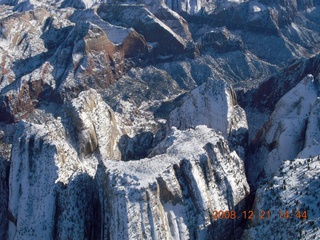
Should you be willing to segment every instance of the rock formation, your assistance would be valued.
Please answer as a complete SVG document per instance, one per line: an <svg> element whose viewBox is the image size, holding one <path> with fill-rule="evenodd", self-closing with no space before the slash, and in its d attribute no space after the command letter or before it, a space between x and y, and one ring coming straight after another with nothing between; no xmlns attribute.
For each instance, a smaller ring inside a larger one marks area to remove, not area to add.
<svg viewBox="0 0 320 240"><path fill-rule="evenodd" d="M320 6L318 1L306 0L282 1L248 0L195 0L136 1L64 0L0 0L0 239L271 239L271 232L277 232L282 239L304 239L319 238L318 184L319 162L319 70ZM270 210L264 219L249 219L246 214L251 208L259 215L261 210ZM287 219L286 208L294 218ZM236 211L231 220L228 211Z"/></svg>
<svg viewBox="0 0 320 240"><path fill-rule="evenodd" d="M312 131L317 131L317 128L314 124L308 127L308 122L313 123L315 115L310 113L316 111L317 111L317 97L319 94L319 88L318 77L316 81L312 75L308 75L298 84L279 100L274 111L269 119L259 131L255 139L249 147L250 151L248 161L248 177L251 183L257 183L258 178L269 178L281 167L283 160L294 160L301 151L307 146L312 146L311 142L317 140L308 139L309 135L311 137L315 135L309 131L307 135L307 129L311 127Z"/></svg>

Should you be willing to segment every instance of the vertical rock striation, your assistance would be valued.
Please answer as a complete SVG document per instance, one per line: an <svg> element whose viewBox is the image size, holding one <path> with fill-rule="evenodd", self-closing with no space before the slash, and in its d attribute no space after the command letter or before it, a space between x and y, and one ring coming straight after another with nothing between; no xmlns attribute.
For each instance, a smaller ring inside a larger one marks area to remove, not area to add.
<svg viewBox="0 0 320 240"><path fill-rule="evenodd" d="M121 126L111 110L94 90L83 92L68 105L62 118L55 118L49 113L39 112L45 124L33 123L24 121L19 123L16 133L11 155L9 195L9 210L11 214L9 225L9 239L34 238L66 239L73 237L80 239L102 239L106 238L119 239L153 238L176 239L184 238L197 239L227 239L235 234L243 219L228 221L213 219L213 210L243 210L250 190L246 180L243 161L235 151L231 151L223 135L205 126L198 126L193 129L186 128L182 130L173 127L172 131L154 150L149 157L138 161L117 161L121 156L118 146ZM227 228L228 234L224 233Z"/></svg>
<svg viewBox="0 0 320 240"><path fill-rule="evenodd" d="M240 218L234 221L215 220L212 218L213 210L241 210L245 208L246 197L249 193L249 187L245 179L243 162L235 152L230 152L228 145L224 138L213 130L203 126L199 126L194 129L182 131L173 128L173 132L155 149L152 155L158 154L150 158L127 162L109 162L106 171L108 190L107 198L112 197L108 201L108 212L110 216L110 225L108 229L111 238L131 239L140 238L153 238L178 239L182 238L199 239L229 239L241 222ZM227 234L224 229L228 229Z"/></svg>

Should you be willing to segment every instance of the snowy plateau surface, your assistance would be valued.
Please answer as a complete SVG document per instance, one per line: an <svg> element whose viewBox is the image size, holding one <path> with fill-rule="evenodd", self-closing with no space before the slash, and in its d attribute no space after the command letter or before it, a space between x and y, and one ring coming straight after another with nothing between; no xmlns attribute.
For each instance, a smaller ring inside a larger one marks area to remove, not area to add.
<svg viewBox="0 0 320 240"><path fill-rule="evenodd" d="M271 1L261 0L109 0L0 0L0 239L18 240L61 239L306 239L320 239L319 169L320 165L320 2L316 0ZM215 211L236 211L235 219L225 219L229 214L216 218ZM258 218L261 210L268 213L263 219ZM256 218L247 217L249 212L254 210Z"/></svg>

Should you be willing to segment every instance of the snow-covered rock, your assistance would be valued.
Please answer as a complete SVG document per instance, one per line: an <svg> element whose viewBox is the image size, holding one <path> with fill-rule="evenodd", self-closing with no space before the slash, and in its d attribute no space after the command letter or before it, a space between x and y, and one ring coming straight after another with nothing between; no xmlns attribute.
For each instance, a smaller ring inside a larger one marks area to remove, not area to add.
<svg viewBox="0 0 320 240"><path fill-rule="evenodd" d="M319 75L319 54L307 60L299 60L319 53L319 2L310 0L278 1L256 0L141 0L137 1L73 0L0 0L0 22L0 239L143 239L147 238L182 239L238 239L244 228L243 216L234 220L216 220L212 218L213 210L235 210L242 214L251 196L243 165L245 157L248 127L246 113L238 104L232 87L242 94L242 103L250 102L253 95L255 103L248 105L256 110L274 110L275 103L282 97L273 114L253 143L246 170L252 182L259 184L263 174L273 178L279 191L275 192L267 187L257 191L255 209L276 207L267 205L270 198L291 206L290 200L312 202L312 210L316 211L314 199L298 180L316 192L317 159L311 157L319 155L319 116L318 81L309 76L303 83L297 84L306 74ZM288 231L300 231L301 238L319 237L317 229L311 230L303 223L294 222ZM269 233L250 223L244 236L270 238ZM262 81L270 77L294 58L298 58L280 74L262 84L256 92L254 88ZM315 212L311 213L312 220L305 223L317 228L319 224ZM265 221L271 230L283 225ZM264 117L249 119L258 126ZM292 196L295 188L299 189L297 196Z"/></svg>
<svg viewBox="0 0 320 240"><path fill-rule="evenodd" d="M311 148L316 141L314 133L318 132L318 125L313 123L317 120L317 110L318 102L317 98L319 94L319 78L315 80L312 75L308 75L298 84L280 99L276 106L274 111L269 119L259 131L255 139L249 147L250 155L247 164L248 177L251 183L257 183L256 180L263 178L270 178L280 167L285 160L292 160L306 147ZM306 149L300 155L305 157L308 150ZM319 154L316 152L310 155Z"/></svg>
<svg viewBox="0 0 320 240"><path fill-rule="evenodd" d="M213 12L223 10L227 8L235 6L245 2L248 2L248 0L193 0L164 0L165 4L169 7L174 10L174 11L187 13L191 15L199 15L205 13L209 14Z"/></svg>
<svg viewBox="0 0 320 240"><path fill-rule="evenodd" d="M203 126L199 126L194 129L182 131L173 128L173 132L163 141L155 151L158 155L137 161L121 162L108 162L106 166L107 188L105 203L105 213L109 214L107 229L110 238L125 239L148 238L183 239L187 238L194 239L226 239L233 234L241 220L233 222L213 220L212 216L213 210L243 209L245 207L246 197L250 191L244 175L243 161L239 158L235 152L230 152L226 141L213 130Z"/></svg>
<svg viewBox="0 0 320 240"><path fill-rule="evenodd" d="M246 198L250 191L246 180L243 162L236 153L229 150L228 143L223 136L206 126L202 126L182 131L173 128L173 132L155 150L158 154L150 158L127 162L117 161L117 141L119 132L116 121L111 109L104 103L93 89L82 93L67 107L65 117L57 118L47 113L41 113L45 123L40 124L23 121L18 124L11 155L9 194L9 239L30 238L63 238L75 237L82 239L88 236L128 239L143 238L209 238L213 236L213 228L217 238L226 237L225 228L231 236L241 222L241 218L234 222L221 222L212 219L212 210L242 210L245 206Z"/></svg>
<svg viewBox="0 0 320 240"><path fill-rule="evenodd" d="M282 166L270 180L256 191L256 198L252 209L255 213L254 218L248 221L248 225L241 239L270 239L270 233L280 239L317 239L320 235L320 223L319 210L320 200L319 182L320 160L319 156L312 158L301 158L290 161L283 162ZM262 210L266 212L262 220L261 218Z"/></svg>
<svg viewBox="0 0 320 240"><path fill-rule="evenodd" d="M270 110L273 111L276 104L280 99L283 96L300 82L302 78L308 74L312 74L316 79L320 72L319 66L320 62L320 55L318 54L310 58L291 61L286 67L277 74L272 76L267 80L260 85L254 94L253 98L252 103L255 107L262 111Z"/></svg>
<svg viewBox="0 0 320 240"><path fill-rule="evenodd" d="M167 125L169 129L174 126L182 130L199 125L205 125L221 133L224 138L229 140L231 146L238 150L239 153L243 158L246 145L247 145L247 132L248 128L247 124L246 115L244 111L237 103L236 97L235 93L229 84L222 80L216 80L210 79L189 93L181 101L181 105L176 108L177 109L172 110L168 118L168 123Z"/></svg>
<svg viewBox="0 0 320 240"><path fill-rule="evenodd" d="M107 4L103 5L100 5L97 12L101 18L113 24L120 25L129 28L131 27L144 36L147 42L157 43L160 45L154 50L157 54L164 55L171 55L180 54L184 52L186 48L186 43L183 38L178 35L151 13L145 6L141 5L115 4Z"/></svg>
<svg viewBox="0 0 320 240"><path fill-rule="evenodd" d="M192 41L192 36L189 30L188 24L186 20L181 16L163 4L161 7L156 8L153 12L156 17L169 27L174 32L180 36L187 41Z"/></svg>
<svg viewBox="0 0 320 240"><path fill-rule="evenodd" d="M13 145L11 160L9 186L10 193L9 198L9 211L12 216L9 225L9 235L8 239L31 238L39 238L52 237L52 230L54 226L55 204L55 181L62 177L66 181L79 166L80 162L77 159L75 150L61 138L63 133L63 128L61 123L56 122L48 123L45 125L33 125L22 122L18 128L15 140L16 144Z"/></svg>
<svg viewBox="0 0 320 240"><path fill-rule="evenodd" d="M99 196L94 177L101 159L120 159L120 154L117 143L119 132L113 112L101 99L99 95L92 89L81 93L65 110L65 118L55 117L47 113L40 113L44 122L40 124L25 122L19 123L15 134L11 157L9 184L9 235L8 239L31 238L54 238L65 239L71 236L80 239L88 236L100 234L97 227L88 223L94 221L95 213L98 209L93 210L96 200L99 204Z"/></svg>
<svg viewBox="0 0 320 240"><path fill-rule="evenodd" d="M92 88L104 88L114 81L117 76L120 76L123 68L122 56L118 53L116 47L108 38L104 31L99 27L88 22L78 22L63 43L60 45L55 54L52 61L55 68L53 73L55 80L57 83L57 98L61 98L63 100L77 96L81 89L86 89L88 86L89 81Z"/></svg>
<svg viewBox="0 0 320 240"><path fill-rule="evenodd" d="M223 29L213 30L211 31L206 33L202 36L200 40L201 48L204 49L210 49L210 48L219 53L225 53L225 52L241 50L243 49L243 43L240 37L235 35L230 32L225 28L221 28Z"/></svg>
<svg viewBox="0 0 320 240"><path fill-rule="evenodd" d="M110 41L116 45L117 45L121 53L125 57L135 57L137 58L139 54L141 55L146 53L147 49L146 41L143 36L138 34L134 29L130 28L126 28L118 26L115 26L101 19L94 9L87 9L85 10L75 10L72 15L68 17L69 20L76 23L80 21L87 21L100 27L105 33Z"/></svg>
<svg viewBox="0 0 320 240"><path fill-rule="evenodd" d="M297 157L299 158L303 158L314 157L318 155L320 151L320 143L319 145L320 139L319 140L320 135L320 131L319 127L320 127L319 123L320 111L320 101L319 97L318 97L314 104L310 113L306 127L305 138L303 149L298 155Z"/></svg>
<svg viewBox="0 0 320 240"><path fill-rule="evenodd" d="M121 159L121 154L117 144L119 140L121 132L117 124L115 116L112 109L107 105L103 101L94 89L87 91L81 92L78 98L72 100L71 105L68 110L68 115L70 118L71 124L75 126L75 133L77 134L76 138L78 142L78 147L77 152L80 158L82 158L96 151L98 151L102 158Z"/></svg>
<svg viewBox="0 0 320 240"><path fill-rule="evenodd" d="M92 11L63 11L55 13L50 13L44 9L40 8L35 10L21 13L15 13L1 20L2 27L0 55L1 59L1 70L0 97L1 101L0 110L0 117L1 121L15 122L28 116L40 100L50 100L60 102L75 97L83 90L89 88L102 89L107 87L124 73L124 58L138 58L147 52L147 46L143 37L133 30L118 28L104 21ZM116 39L113 36L120 32L124 37ZM58 15L70 15L70 19L76 23L68 20L66 16L62 17ZM111 35L114 42L109 40L107 34ZM93 23L87 22L91 17Z"/></svg>

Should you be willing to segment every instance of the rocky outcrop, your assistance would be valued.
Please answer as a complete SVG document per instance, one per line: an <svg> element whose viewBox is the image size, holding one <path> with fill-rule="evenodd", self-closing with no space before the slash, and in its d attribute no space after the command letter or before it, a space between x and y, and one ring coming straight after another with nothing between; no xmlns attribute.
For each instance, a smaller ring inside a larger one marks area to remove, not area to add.
<svg viewBox="0 0 320 240"><path fill-rule="evenodd" d="M246 202L245 198L249 192L249 188L245 180L242 160L234 152L230 153L227 143L222 136L204 126L200 126L182 132L174 128L172 135L168 136L153 153L161 154L148 159L130 162L110 163L106 171L108 179L108 206L106 212L110 215L108 228L111 238L131 239L136 238L169 238L178 239L182 238L199 239L227 239L234 234L235 229L241 221L237 219L235 222L212 220L213 210L243 209ZM228 229L227 233L223 230L219 229Z"/></svg>
<svg viewBox="0 0 320 240"><path fill-rule="evenodd" d="M295 3L289 1L281 2L246 1L242 2L238 1L236 2L229 2L226 7L222 5L210 13L191 16L187 16L183 15L189 23L192 34L196 35L200 37L207 32L211 31L216 28L226 27L230 31L241 37L244 44L245 48L262 60L278 66L289 61L301 57L312 57L312 55L319 52L319 45L316 39L320 32L312 25L317 22L315 15L318 15L317 3L306 1L297 1L296 4L301 7L295 6ZM212 26L205 31L207 25ZM315 7L313 11L307 10L312 8ZM268 49L274 49L268 53Z"/></svg>
<svg viewBox="0 0 320 240"><path fill-rule="evenodd" d="M100 5L97 12L102 19L111 23L119 25L130 28L131 27L144 36L147 42L159 43L159 47L154 48L155 53L155 57L158 54L162 55L179 54L184 52L186 48L186 43L180 36L175 33L167 26L158 19L148 10L142 5L111 4L105 5Z"/></svg>
<svg viewBox="0 0 320 240"><path fill-rule="evenodd" d="M146 54L147 46L144 38L133 30L118 29L105 22L92 12L78 12L72 15L72 10L70 19L76 22L76 25L64 18L59 18L54 14L50 13L43 9L31 11L12 15L1 20L3 28L1 37L3 41L11 44L9 45L4 44L1 53L1 66L0 119L7 122L16 122L27 117L34 109L40 100L62 102L75 97L82 91L91 87L97 89L103 89L107 87L123 74L124 68L124 58L137 58ZM106 34L115 35L118 31L126 35L115 43L109 40ZM95 16L92 20L103 28L84 21L91 16ZM13 23L21 32L12 27ZM33 20L37 25L30 25Z"/></svg>
<svg viewBox="0 0 320 240"><path fill-rule="evenodd" d="M303 147L303 150L296 156L299 158L308 158L317 156L319 152L320 148L320 141L319 137L320 135L319 122L320 100L318 97L317 99L312 107L311 112L310 112L306 126L305 139Z"/></svg>
<svg viewBox="0 0 320 240"><path fill-rule="evenodd" d="M75 128L74 130L76 134L75 138L78 146L77 152L80 156L81 159L90 154L97 152L104 158L120 159L121 157L117 144L120 137L120 131L117 124L115 116L112 110L108 105L104 104L101 98L94 89L80 93L78 98L72 100L71 105L68 110L68 115L70 118L71 123Z"/></svg>
<svg viewBox="0 0 320 240"><path fill-rule="evenodd" d="M55 67L53 74L56 82L57 95L63 100L73 98L83 89L87 88L89 81L92 87L97 88L104 88L111 84L121 73L122 67L121 56L116 54L117 50L113 43L108 38L102 29L88 22L79 22L70 33L65 41L58 48L52 62ZM75 79L71 81L70 79Z"/></svg>
<svg viewBox="0 0 320 240"><path fill-rule="evenodd" d="M74 236L81 238L98 235L94 232L98 228L90 228L93 221L99 221L94 214L99 209L92 209L95 204L95 199L98 195L91 183L92 179L90 173L95 171L94 159L91 161L81 161L77 156L77 152L67 140L63 128L62 123L53 119L49 119L45 125L31 124L25 122L20 123L12 150L10 172L10 182L9 211L11 215L8 234L8 239L27 238L41 238L62 239ZM68 184L70 179L73 179L72 183ZM89 211L94 215L88 215Z"/></svg>
<svg viewBox="0 0 320 240"><path fill-rule="evenodd" d="M16 121L25 117L31 112L34 106L33 101L39 98L51 98L59 102L75 97L83 90L88 88L88 83L95 88L105 88L116 78L120 76L123 66L122 60L120 54L116 55L117 49L100 28L89 23L79 22L69 33L68 37L59 45L56 45L57 49L52 49L48 52L40 53L40 55L47 55L51 52L54 53L52 57L47 59L47 62L43 62L42 56L23 59L23 66L29 67L28 72L18 72L16 75L17 80L1 90L1 98L3 98L1 109L4 117L2 120ZM45 34L43 39L47 40L46 47L52 47Z"/></svg>
<svg viewBox="0 0 320 240"><path fill-rule="evenodd" d="M125 74L133 66L144 66L150 63L169 62L169 67L158 66L169 74L174 74L174 80L182 83L184 89L191 89L202 83L210 76L230 82L248 81L257 83L263 80L289 60L303 56L307 57L319 51L318 41L319 32L316 27L318 10L316 3L305 1L269 3L259 1L239 2L230 1L187 2L178 2L187 6L200 6L207 14L197 14L191 17L187 15L183 18L160 1L144 2L145 6L140 5L121 4L116 0L113 4L99 5L100 1L82 1L86 8L97 7L90 9L62 9L60 0L53 3L51 9L42 8L43 3L36 1L2 1L1 3L12 5L19 4L22 12L17 14L18 9L6 7L1 16L0 85L0 117L2 121L15 122L26 117L37 107L39 102L48 101L62 102L75 97L89 86L98 90L106 89ZM192 43L191 31L195 40L201 37L202 49L200 57L199 44ZM175 9L177 2L166 3ZM190 72L189 76L181 77L179 68L183 74ZM282 6L287 6L290 11L284 11ZM188 57L199 58L192 62ZM210 4L212 11L206 9ZM182 60L172 62L173 58ZM222 27L220 31L217 27Z"/></svg>
<svg viewBox="0 0 320 240"><path fill-rule="evenodd" d="M225 28L221 28L223 29L215 30L206 33L202 36L200 40L201 48L207 50L207 49L211 49L219 53L225 53L231 51L238 51L243 50L243 43L240 37L235 35L230 32Z"/></svg>
<svg viewBox="0 0 320 240"><path fill-rule="evenodd" d="M93 89L80 94L78 98L73 100L66 110L65 117L55 119L52 115L39 112L43 123L20 122L17 127L10 162L9 192L10 192L8 208L10 215L9 221L8 239L23 238L42 238L63 239L76 236L80 239L88 237L99 238L101 221L99 194L95 177L100 159L116 159L121 157L117 146L118 130L113 112L101 99Z"/></svg>
<svg viewBox="0 0 320 240"><path fill-rule="evenodd" d="M257 191L253 207L253 210L258 219L251 219L248 224L241 239L250 239L254 238L263 239L268 239L270 230L281 239L310 239L319 237L319 214L318 214L320 194L318 185L319 165L319 155L318 157L297 159L290 161L284 161L281 167L269 181L261 186ZM265 210L265 215L261 218L262 214L261 210Z"/></svg>
<svg viewBox="0 0 320 240"><path fill-rule="evenodd" d="M317 182L319 146L319 56L319 28L319 2L305 0L285 1L245 0L153 1L45 0L0 0L0 20L0 239L239 239L247 220L243 210L252 208L251 199L256 196L254 207L256 213L263 209L278 210L288 206L295 210L302 209L310 202L310 221L304 220L307 224L291 221L287 232L299 232L299 238L318 238ZM260 127L264 117L246 113L238 104L233 88L244 94L241 103L249 103L253 94L255 103L247 104L255 110L275 111L247 150L248 123L246 115ZM292 238L292 234L284 235L283 222L274 219L247 224L244 237L267 239L275 228L283 239ZM214 211L237 211L235 219L214 219ZM268 78L294 58L298 58L272 80ZM254 88L264 79L269 79L255 92ZM245 170L253 187L248 186ZM260 189L260 182L269 182ZM297 83L308 74L303 82Z"/></svg>
<svg viewBox="0 0 320 240"><path fill-rule="evenodd" d="M43 9L38 9L38 10L22 13L18 13L7 16L1 19L1 39L3 43L0 49L2 58L1 68L0 100L1 98L0 111L0 119L3 121L15 121L25 117L33 110L35 104L29 95L37 95L38 88L34 83L28 83L28 76L24 79L20 79L23 75L28 74L41 65L41 61L44 61L49 55L44 53L46 49L45 45L43 41L36 40L41 33L41 29L49 15L47 11ZM36 24L30 24L33 20ZM29 60L29 64L25 63Z"/></svg>
<svg viewBox="0 0 320 240"><path fill-rule="evenodd" d="M154 15L165 24L174 32L180 36L187 41L192 41L192 37L190 32L189 29L187 21L181 16L169 8L165 6L163 6L158 8L153 11Z"/></svg>
<svg viewBox="0 0 320 240"><path fill-rule="evenodd" d="M126 58L137 58L147 55L148 51L147 44L143 36L137 33L134 29L130 28L130 29L118 26L113 25L101 19L94 9L88 9L84 10L76 10L67 18L72 22L76 23L80 21L87 21L100 27L105 33L110 41L117 46L117 48L120 53L120 55Z"/></svg>
<svg viewBox="0 0 320 240"><path fill-rule="evenodd" d="M189 14L196 14L201 13L201 11L206 7L203 5L206 5L212 10L216 8L216 2L215 0L211 1L206 1L198 0L194 1L184 0L181 1L177 0L164 0L165 3L168 7L177 12L185 12Z"/></svg>
<svg viewBox="0 0 320 240"><path fill-rule="evenodd" d="M237 104L236 96L232 88L224 81L210 79L192 91L181 100L181 106L178 106L176 109L172 110L168 118L168 123L167 125L169 129L174 126L182 130L199 125L205 125L221 133L224 138L229 140L232 147L238 150L238 153L242 156L244 156L244 149L247 144L247 132L248 128L247 124L246 115L243 109L239 106Z"/></svg>
<svg viewBox="0 0 320 240"><path fill-rule="evenodd" d="M91 236L96 239L107 237L124 239L165 237L170 238L188 237L192 239L203 238L226 239L234 235L243 220L239 219L233 222L212 219L213 210L244 210L246 198L250 191L244 173L243 162L234 151L230 151L228 143L221 134L204 126L198 126L194 129L178 130L174 128L172 133L153 151L149 158L129 162L115 161L120 156L118 146L120 131L113 113L93 89L82 93L72 101L61 117L55 118L50 114L36 110L44 123L29 122L23 121L18 124L11 155L10 173L9 220L9 239L20 238L42 238L46 237L62 239L76 236L79 240ZM224 233L228 228L228 235Z"/></svg>
<svg viewBox="0 0 320 240"><path fill-rule="evenodd" d="M314 113L317 111L317 97L319 93L319 77L315 81L313 75L308 75L298 84L279 100L274 111L269 119L259 131L255 139L249 147L249 156L247 164L247 170L250 183L256 185L258 179L269 178L277 171L285 160L293 160L305 146L312 146L314 131L317 131L317 127L315 127L313 122L318 120ZM309 140L306 136L311 137Z"/></svg>
<svg viewBox="0 0 320 240"><path fill-rule="evenodd" d="M269 78L268 80L262 83L254 94L253 105L260 110L264 110L268 109L273 111L276 104L280 99L283 96L299 83L306 75L311 74L316 78L317 78L320 72L320 55L317 55L311 58L300 60L295 60L290 63L287 67L278 74Z"/></svg>

